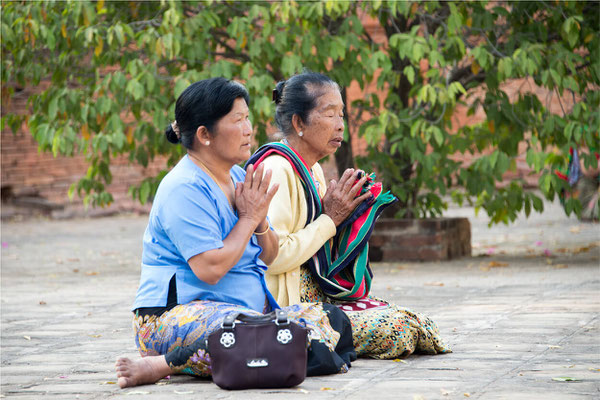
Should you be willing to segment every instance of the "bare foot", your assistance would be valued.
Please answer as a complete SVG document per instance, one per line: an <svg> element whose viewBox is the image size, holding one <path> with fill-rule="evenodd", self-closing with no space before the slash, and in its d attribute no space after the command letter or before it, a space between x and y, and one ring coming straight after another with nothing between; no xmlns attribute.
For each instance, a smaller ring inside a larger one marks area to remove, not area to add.
<svg viewBox="0 0 600 400"><path fill-rule="evenodd" d="M172 373L164 356L148 356L134 362L128 358L118 358L115 364L118 380L118 385L122 388L154 383Z"/></svg>

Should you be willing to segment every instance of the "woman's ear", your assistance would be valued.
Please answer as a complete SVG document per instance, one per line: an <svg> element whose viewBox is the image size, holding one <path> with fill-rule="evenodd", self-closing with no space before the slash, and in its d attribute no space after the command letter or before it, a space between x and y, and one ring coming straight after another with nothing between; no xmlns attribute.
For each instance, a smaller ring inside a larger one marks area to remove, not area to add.
<svg viewBox="0 0 600 400"><path fill-rule="evenodd" d="M206 127L202 125L197 128L196 135L196 139L197 139L199 143L204 143L211 140L211 136L209 132Z"/></svg>
<svg viewBox="0 0 600 400"><path fill-rule="evenodd" d="M294 114L292 117L292 124L295 131L295 133L297 133L301 132L304 128L304 124L298 114Z"/></svg>

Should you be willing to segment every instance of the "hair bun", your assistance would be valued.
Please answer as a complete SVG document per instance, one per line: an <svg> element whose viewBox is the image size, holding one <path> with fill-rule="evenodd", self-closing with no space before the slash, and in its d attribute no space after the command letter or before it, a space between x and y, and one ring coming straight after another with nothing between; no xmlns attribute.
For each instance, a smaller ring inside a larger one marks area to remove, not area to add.
<svg viewBox="0 0 600 400"><path fill-rule="evenodd" d="M283 93L284 87L286 83L285 79L284 81L282 81L278 82L275 88L272 93L272 98L275 103L275 104L279 104L281 100Z"/></svg>
<svg viewBox="0 0 600 400"><path fill-rule="evenodd" d="M177 144L181 142L180 137L178 137L171 124L170 124L166 127L165 132L165 134L167 139L170 143Z"/></svg>

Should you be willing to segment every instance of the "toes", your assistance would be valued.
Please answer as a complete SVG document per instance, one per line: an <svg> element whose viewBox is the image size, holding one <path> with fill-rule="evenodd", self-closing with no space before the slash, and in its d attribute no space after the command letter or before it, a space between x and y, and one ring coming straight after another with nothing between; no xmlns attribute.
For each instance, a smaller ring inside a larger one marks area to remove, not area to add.
<svg viewBox="0 0 600 400"><path fill-rule="evenodd" d="M120 377L117 382L120 388L125 388L133 385L130 384L130 380L124 377Z"/></svg>

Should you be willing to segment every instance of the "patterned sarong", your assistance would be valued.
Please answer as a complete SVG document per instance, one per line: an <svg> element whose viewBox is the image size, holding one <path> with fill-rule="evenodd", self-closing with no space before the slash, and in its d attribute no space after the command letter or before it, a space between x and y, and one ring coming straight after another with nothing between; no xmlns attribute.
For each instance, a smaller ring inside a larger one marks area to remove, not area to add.
<svg viewBox="0 0 600 400"><path fill-rule="evenodd" d="M317 253L306 263L324 293L331 298L339 300L354 301L361 299L367 296L370 290L373 275L368 258L368 242L374 227L375 221L384 208L398 200L389 192L383 193L381 183L374 183L374 175L370 175L365 185L357 195L362 195L367 191L371 191L372 197L359 205L347 219L337 227L336 236L321 247ZM274 142L263 146L247 161L246 166L253 164L255 168L269 155L275 154L285 157L290 163L302 183L306 195L307 205L307 225L315 220L322 212L322 206L315 182L310 170L300 155L287 145L279 142Z"/></svg>

